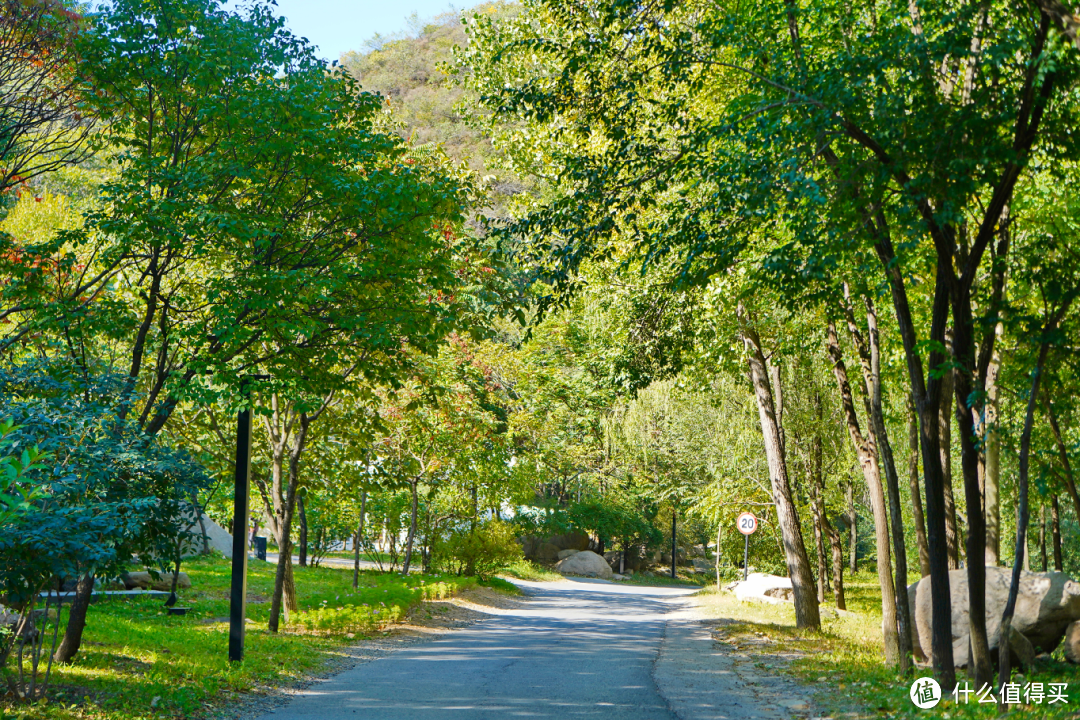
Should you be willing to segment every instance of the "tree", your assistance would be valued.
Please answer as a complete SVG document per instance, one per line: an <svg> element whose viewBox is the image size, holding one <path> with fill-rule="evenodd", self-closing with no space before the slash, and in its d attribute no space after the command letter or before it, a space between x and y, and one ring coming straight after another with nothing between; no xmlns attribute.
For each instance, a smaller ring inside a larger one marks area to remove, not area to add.
<svg viewBox="0 0 1080 720"><path fill-rule="evenodd" d="M817 2L806 8L779 0L763 4L528 3L530 22L470 23L474 43L461 57L497 124L529 123L522 150L546 161L555 198L504 230L506 234L535 239L546 270L566 289L582 259L611 251L611 238L629 229L646 262L673 262L684 281L697 281L728 269L764 225L779 222L777 241L762 262L763 277L792 292L834 267L872 268L890 293L920 422L934 616L933 660L943 686L954 682L940 426L943 378L952 375L968 516L968 557L982 556L985 544L975 420L982 412L998 307L982 278L1000 271L984 262L1001 234L1004 215L1034 150L1042 144L1072 158L1072 106L1051 101L1071 91L1077 65L1075 52L1054 40L1053 27L1063 19L1034 5L933 6L883 4L871 14ZM967 562L976 682L988 681L990 670L984 623L984 564ZM932 277L933 292L912 291L908 277L914 270ZM944 352L950 317L955 339L951 353Z"/></svg>
<svg viewBox="0 0 1080 720"><path fill-rule="evenodd" d="M76 66L76 37L84 30L85 20L61 0L3 0L0 4L0 201L10 190L43 174L85 158L89 150L86 142L93 126L92 119L78 109L75 90L79 82Z"/></svg>

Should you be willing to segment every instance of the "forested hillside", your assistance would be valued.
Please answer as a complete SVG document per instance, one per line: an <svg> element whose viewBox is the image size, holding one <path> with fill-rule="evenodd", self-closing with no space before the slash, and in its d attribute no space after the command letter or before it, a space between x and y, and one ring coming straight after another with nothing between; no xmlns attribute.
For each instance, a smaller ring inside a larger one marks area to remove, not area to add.
<svg viewBox="0 0 1080 720"><path fill-rule="evenodd" d="M467 45L468 38L458 13L449 12L429 19L412 18L409 30L400 36L370 38L362 49L344 54L341 59L342 66L358 79L364 90L382 94L402 136L415 146L431 143L441 147L452 160L465 163L481 176L486 176L492 192L499 197L513 196L532 184L517 177L500 159L501 152L492 145L490 132L478 124L466 122L469 112L477 107L476 92L451 82L448 73L453 62L453 50ZM520 10L513 3L497 2L479 5L471 11L492 18L510 17Z"/></svg>

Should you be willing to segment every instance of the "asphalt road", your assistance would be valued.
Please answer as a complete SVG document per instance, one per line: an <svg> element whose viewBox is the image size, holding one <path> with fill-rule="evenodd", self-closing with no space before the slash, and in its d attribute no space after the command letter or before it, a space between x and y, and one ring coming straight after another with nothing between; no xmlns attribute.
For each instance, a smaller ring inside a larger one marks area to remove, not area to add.
<svg viewBox="0 0 1080 720"><path fill-rule="evenodd" d="M621 720L669 720L676 717L669 702L659 693L653 674L669 614L685 606L685 598L693 589L641 587L582 580L553 583L519 583L532 599L521 608L497 611L493 618L433 641L412 646L317 683L284 706L263 716L261 720L414 719L527 717L532 718L617 718Z"/></svg>

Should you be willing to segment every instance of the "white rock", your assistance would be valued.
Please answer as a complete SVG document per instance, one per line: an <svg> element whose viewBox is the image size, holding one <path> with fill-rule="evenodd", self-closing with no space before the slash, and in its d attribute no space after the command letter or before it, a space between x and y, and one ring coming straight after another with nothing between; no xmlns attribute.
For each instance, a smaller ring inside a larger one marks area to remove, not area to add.
<svg viewBox="0 0 1080 720"><path fill-rule="evenodd" d="M793 587L790 578L771 575L763 573L751 573L745 581L735 583L733 591L737 599L741 601L754 601L778 604L793 602Z"/></svg>

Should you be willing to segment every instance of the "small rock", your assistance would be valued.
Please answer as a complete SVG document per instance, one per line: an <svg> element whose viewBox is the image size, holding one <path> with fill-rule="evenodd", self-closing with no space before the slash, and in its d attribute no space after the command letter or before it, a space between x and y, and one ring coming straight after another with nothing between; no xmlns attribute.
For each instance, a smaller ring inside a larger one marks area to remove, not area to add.
<svg viewBox="0 0 1080 720"><path fill-rule="evenodd" d="M796 711L809 709L809 705L805 700L796 698L794 699L790 699L778 700L779 704L791 710L795 710Z"/></svg>
<svg viewBox="0 0 1080 720"><path fill-rule="evenodd" d="M150 703L150 707L152 708L156 708L162 697L158 696L154 696L151 701Z"/></svg>

